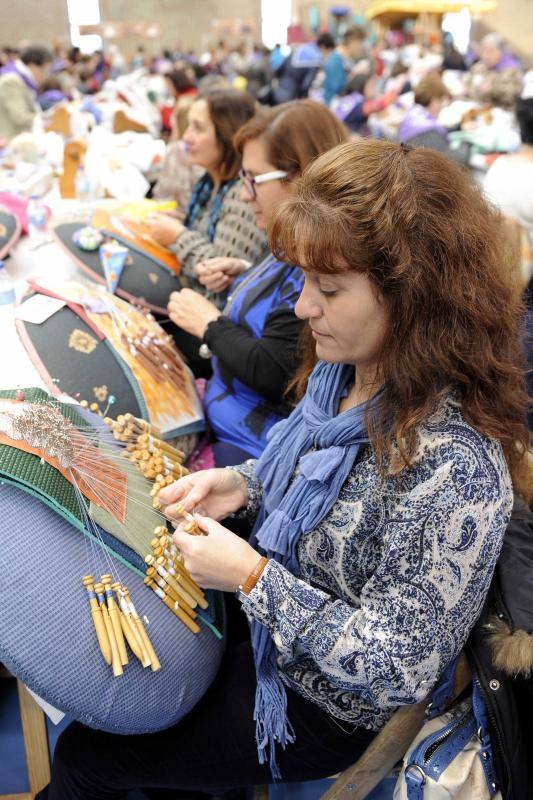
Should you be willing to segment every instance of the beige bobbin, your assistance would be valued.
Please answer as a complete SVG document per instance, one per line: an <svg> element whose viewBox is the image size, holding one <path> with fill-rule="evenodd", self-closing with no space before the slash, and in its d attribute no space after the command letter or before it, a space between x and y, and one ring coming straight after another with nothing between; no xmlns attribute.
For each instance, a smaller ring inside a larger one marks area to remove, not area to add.
<svg viewBox="0 0 533 800"><path fill-rule="evenodd" d="M107 606L112 624L122 666L128 664L128 657L120 618L121 612L115 601L111 588L112 580L112 575L108 573L101 576L101 582L105 588Z"/></svg>
<svg viewBox="0 0 533 800"><path fill-rule="evenodd" d="M100 650L104 659L109 666L112 662L112 657L111 648L107 631L103 618L101 608L95 596L89 598L90 610ZM86 575L82 577L82 583L85 587L88 593L94 595L94 580L92 575Z"/></svg>
<svg viewBox="0 0 533 800"><path fill-rule="evenodd" d="M178 574L162 555L155 559L155 564L152 564L165 581L174 588L183 603L185 603L192 609L198 605L198 601L185 589L180 580Z"/></svg>
<svg viewBox="0 0 533 800"><path fill-rule="evenodd" d="M122 590L138 630L151 662L151 670L156 671L162 667L148 635L131 599L127 587L123 585Z"/></svg>
<svg viewBox="0 0 533 800"><path fill-rule="evenodd" d="M105 601L104 585L100 583L94 583L94 589L97 595L104 622L111 647L112 660L111 664L114 676L117 677L123 675L123 670L116 640L114 634L113 627Z"/></svg>
<svg viewBox="0 0 533 800"><path fill-rule="evenodd" d="M193 633L198 633L200 629L196 622L193 621L182 609L179 604L175 603L166 595L164 591L159 588L151 578L146 577L143 582L155 592L155 593L163 602L186 626Z"/></svg>
<svg viewBox="0 0 533 800"><path fill-rule="evenodd" d="M121 584L118 582L114 582L111 587L116 595L121 614L120 620L124 636L130 648L144 668L150 666L150 660L142 642L137 632L137 629L125 600L121 592Z"/></svg>

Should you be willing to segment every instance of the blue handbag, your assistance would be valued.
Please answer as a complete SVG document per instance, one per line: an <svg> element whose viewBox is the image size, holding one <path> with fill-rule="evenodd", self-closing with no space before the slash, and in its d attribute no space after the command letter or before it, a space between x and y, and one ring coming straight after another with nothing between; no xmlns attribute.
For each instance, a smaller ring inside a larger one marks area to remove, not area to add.
<svg viewBox="0 0 533 800"><path fill-rule="evenodd" d="M474 800L490 800L498 795L493 763L492 750L488 730L487 714L477 678L474 675L472 696L458 703L445 713L441 712L445 702L448 678L453 675L453 664L448 673L439 684L428 707L428 719L406 753L393 795L394 800Z"/></svg>

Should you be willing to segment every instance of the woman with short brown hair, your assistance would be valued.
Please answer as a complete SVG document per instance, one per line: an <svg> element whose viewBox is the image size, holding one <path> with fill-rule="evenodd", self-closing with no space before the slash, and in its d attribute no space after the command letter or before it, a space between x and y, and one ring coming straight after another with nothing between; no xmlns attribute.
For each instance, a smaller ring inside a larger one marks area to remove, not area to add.
<svg viewBox="0 0 533 800"><path fill-rule="evenodd" d="M499 219L462 171L439 154L379 141L365 140L341 145L315 160L303 174L295 194L279 208L270 230L274 252L303 266L305 281L295 312L310 324L318 361L308 377L305 395L290 417L275 427L261 459L232 468L209 470L184 477L159 494L169 517L177 516L176 501L189 511L202 507L196 519L206 536L191 537L180 524L174 536L188 570L202 586L236 592L251 623L251 640L228 647L219 676L200 705L176 727L152 737L106 736L75 725L59 740L51 798L115 798L132 786L161 786L212 791L265 783L280 776L289 781L329 776L353 763L398 707L424 700L463 647L483 605L511 511L514 491L528 494L526 409L519 332L522 310L505 267L506 255L498 229ZM216 521L241 508L255 523L253 539L244 541Z"/></svg>

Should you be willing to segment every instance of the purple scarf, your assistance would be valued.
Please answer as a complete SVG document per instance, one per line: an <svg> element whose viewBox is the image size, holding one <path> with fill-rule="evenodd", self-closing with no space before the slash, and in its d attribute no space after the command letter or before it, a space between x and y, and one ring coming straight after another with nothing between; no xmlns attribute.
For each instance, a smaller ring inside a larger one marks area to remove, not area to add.
<svg viewBox="0 0 533 800"><path fill-rule="evenodd" d="M17 74L30 90L37 96L39 91L38 84L28 75L21 71L16 62L16 61L11 60L0 70L0 74L6 74L13 73Z"/></svg>
<svg viewBox="0 0 533 800"><path fill-rule="evenodd" d="M431 131L435 131L447 139L448 137L448 132L446 128L438 123L435 117L429 113L427 109L420 105L416 105L409 110L399 126L398 133L398 139L399 143L406 142L417 135Z"/></svg>
<svg viewBox="0 0 533 800"><path fill-rule="evenodd" d="M513 55L509 52L504 52L498 64L494 66L491 70L499 72L505 69L512 68L521 68L521 64L519 60Z"/></svg>

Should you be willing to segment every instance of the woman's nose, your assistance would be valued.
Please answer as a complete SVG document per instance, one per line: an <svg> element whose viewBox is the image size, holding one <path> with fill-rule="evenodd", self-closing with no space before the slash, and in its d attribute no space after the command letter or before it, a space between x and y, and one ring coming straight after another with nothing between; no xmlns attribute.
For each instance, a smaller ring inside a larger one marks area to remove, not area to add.
<svg viewBox="0 0 533 800"><path fill-rule="evenodd" d="M303 319L317 319L323 314L320 306L314 298L312 294L306 287L305 284L298 299L295 306L295 313L298 318Z"/></svg>

